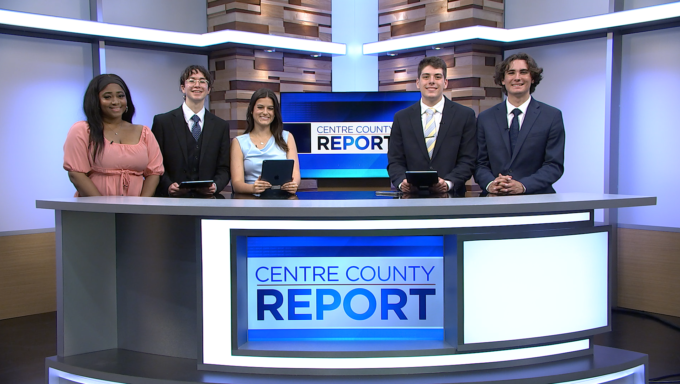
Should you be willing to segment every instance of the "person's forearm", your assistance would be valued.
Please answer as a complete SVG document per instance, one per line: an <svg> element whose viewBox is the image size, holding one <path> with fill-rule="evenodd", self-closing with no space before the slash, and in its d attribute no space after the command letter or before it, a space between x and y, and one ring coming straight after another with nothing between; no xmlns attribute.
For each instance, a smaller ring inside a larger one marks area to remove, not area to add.
<svg viewBox="0 0 680 384"><path fill-rule="evenodd" d="M232 179L232 189L234 193L252 194L256 192L254 190L255 188L254 184L248 184L242 181L236 181Z"/></svg>
<svg viewBox="0 0 680 384"><path fill-rule="evenodd" d="M90 178L86 174L78 172L68 172L69 179L71 181L81 197L94 196L101 196L101 194Z"/></svg>
<svg viewBox="0 0 680 384"><path fill-rule="evenodd" d="M150 175L145 178L140 196L145 197L150 197L154 196L157 187L160 179L160 175Z"/></svg>

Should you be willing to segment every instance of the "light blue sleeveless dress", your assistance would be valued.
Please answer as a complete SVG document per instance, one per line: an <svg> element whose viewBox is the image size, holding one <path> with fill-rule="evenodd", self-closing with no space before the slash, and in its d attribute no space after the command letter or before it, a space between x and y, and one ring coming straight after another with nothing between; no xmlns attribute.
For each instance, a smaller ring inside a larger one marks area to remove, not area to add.
<svg viewBox="0 0 680 384"><path fill-rule="evenodd" d="M263 160L279 160L286 159L286 152L276 144L273 135L262 149L258 149L250 139L248 134L236 136L243 154L244 164L244 181L248 184L253 184L261 174ZM288 143L289 132L284 130L282 133L283 140Z"/></svg>

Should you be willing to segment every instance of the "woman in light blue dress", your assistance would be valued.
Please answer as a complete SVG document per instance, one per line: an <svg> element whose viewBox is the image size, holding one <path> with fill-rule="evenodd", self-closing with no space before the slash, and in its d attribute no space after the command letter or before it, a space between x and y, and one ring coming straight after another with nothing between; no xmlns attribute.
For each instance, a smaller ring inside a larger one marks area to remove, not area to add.
<svg viewBox="0 0 680 384"><path fill-rule="evenodd" d="M230 163L232 190L236 193L256 194L262 192L271 187L270 183L260 179L263 160L294 159L293 181L283 184L280 188L292 194L296 192L300 182L300 173L297 149L292 133L283 130L279 101L274 92L268 89L264 88L256 91L251 98L246 115L247 127L244 134L233 139L231 146Z"/></svg>

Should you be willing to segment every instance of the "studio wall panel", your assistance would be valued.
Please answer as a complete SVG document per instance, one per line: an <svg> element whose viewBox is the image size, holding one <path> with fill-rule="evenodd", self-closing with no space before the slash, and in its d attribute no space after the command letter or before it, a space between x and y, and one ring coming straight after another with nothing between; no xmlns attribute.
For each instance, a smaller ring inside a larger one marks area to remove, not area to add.
<svg viewBox="0 0 680 384"><path fill-rule="evenodd" d="M672 3L678 0L624 0L624 10L636 9L646 7L664 4Z"/></svg>
<svg viewBox="0 0 680 384"><path fill-rule="evenodd" d="M63 145L68 131L72 124L84 118L82 107L83 94L92 76L91 63L91 52L89 44L7 35L0 35L0 71L6 76L9 86L0 95L3 119L0 125L0 162L3 166L0 174L6 182L4 188L0 189L0 232L33 230L54 227L54 213L34 208L36 199L72 196L76 192L63 168Z"/></svg>
<svg viewBox="0 0 680 384"><path fill-rule="evenodd" d="M201 34L207 32L206 1L186 0L102 0L103 21L109 23L157 29Z"/></svg>
<svg viewBox="0 0 680 384"><path fill-rule="evenodd" d="M677 256L677 252L680 247L680 233L649 230L618 228L618 247L618 303L621 307L674 316L680 316L680 281L677 277L680 272L680 260Z"/></svg>
<svg viewBox="0 0 680 384"><path fill-rule="evenodd" d="M627 35L623 36L623 50L621 100L621 127L620 150L619 193L641 195L658 196L657 206L631 208L619 211L619 222L624 225L680 228L679 204L676 191L680 188L680 182L673 174L676 168L680 132L677 115L677 90L680 85L680 27Z"/></svg>
<svg viewBox="0 0 680 384"><path fill-rule="evenodd" d="M89 4L89 0L64 0L56 1L34 0L1 0L0 5L1 9L45 15L62 17L86 20L90 20Z"/></svg>
<svg viewBox="0 0 680 384"><path fill-rule="evenodd" d="M56 310L56 285L55 232L10 236L0 236L0 319L4 319L54 311Z"/></svg>
<svg viewBox="0 0 680 384"><path fill-rule="evenodd" d="M605 14L609 12L609 0L595 0L572 2L574 1L554 0L505 0L505 27L509 29L574 19L591 16Z"/></svg>

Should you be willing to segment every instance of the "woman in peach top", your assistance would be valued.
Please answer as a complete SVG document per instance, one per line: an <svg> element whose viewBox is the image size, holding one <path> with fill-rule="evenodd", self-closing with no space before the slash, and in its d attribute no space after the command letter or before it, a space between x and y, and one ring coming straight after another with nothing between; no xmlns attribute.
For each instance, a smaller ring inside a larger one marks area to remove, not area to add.
<svg viewBox="0 0 680 384"><path fill-rule="evenodd" d="M71 127L64 145L64 169L68 171L69 178L77 190L75 196L153 196L160 177L164 172L162 156L157 141L148 127L132 124L132 117L135 112L128 87L119 76L112 74L97 75L90 83L84 97L83 107L87 120L78 122Z"/></svg>

